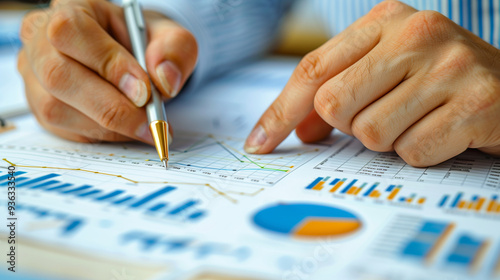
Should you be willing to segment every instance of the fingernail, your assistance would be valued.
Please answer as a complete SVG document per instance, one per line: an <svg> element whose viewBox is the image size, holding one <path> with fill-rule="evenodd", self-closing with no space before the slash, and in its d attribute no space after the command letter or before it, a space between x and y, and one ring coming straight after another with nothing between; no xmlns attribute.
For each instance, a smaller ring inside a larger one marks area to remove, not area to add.
<svg viewBox="0 0 500 280"><path fill-rule="evenodd" d="M145 83L132 75L126 72L122 77L119 83L119 88L136 106L141 107L147 102L147 88Z"/></svg>
<svg viewBox="0 0 500 280"><path fill-rule="evenodd" d="M154 141L150 131L147 121L139 126L135 133L137 137L150 144L154 145Z"/></svg>
<svg viewBox="0 0 500 280"><path fill-rule="evenodd" d="M156 71L162 85L165 90L173 99L178 93L181 81L181 77L182 75L180 70L175 64L170 61L165 61L157 66Z"/></svg>
<svg viewBox="0 0 500 280"><path fill-rule="evenodd" d="M259 125L251 132L247 140L244 148L247 153L253 153L257 152L266 141L267 139L267 135L265 131L261 125Z"/></svg>

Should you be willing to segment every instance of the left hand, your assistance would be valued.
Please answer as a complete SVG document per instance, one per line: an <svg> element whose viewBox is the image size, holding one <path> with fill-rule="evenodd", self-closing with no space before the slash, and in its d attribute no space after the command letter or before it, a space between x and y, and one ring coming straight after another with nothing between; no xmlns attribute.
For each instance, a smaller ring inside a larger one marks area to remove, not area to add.
<svg viewBox="0 0 500 280"><path fill-rule="evenodd" d="M407 163L420 167L434 165L461 153L468 148L477 148L485 152L500 155L500 51L439 13L431 11L419 11L397 1L385 1L373 8L369 13L319 48L305 56L298 66L281 94L263 115L248 138L245 147L251 153L270 153L296 126L296 134L305 142L317 141L329 136L333 127L357 138L369 149L382 152L395 150Z"/></svg>

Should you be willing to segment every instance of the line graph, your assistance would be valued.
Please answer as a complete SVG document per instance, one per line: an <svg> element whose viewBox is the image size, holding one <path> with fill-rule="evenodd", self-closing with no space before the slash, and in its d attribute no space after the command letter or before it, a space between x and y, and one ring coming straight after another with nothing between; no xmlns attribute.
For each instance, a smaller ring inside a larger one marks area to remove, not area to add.
<svg viewBox="0 0 500 280"><path fill-rule="evenodd" d="M323 151L326 147L314 145L303 146L299 145L282 151L278 149L274 154L256 156L247 154L243 151L244 139L203 134L187 133L183 132L176 135L173 143L170 148L170 171L228 181L266 185L273 185L292 171L310 160ZM104 143L96 145L91 144L65 145L60 144L55 141L44 141L44 146L33 145L32 140L23 139L13 144L0 144L0 149L15 150L32 153L56 154L62 156L69 156L77 159L136 166L153 167L161 168L162 164L157 158L154 148L150 146L136 143L128 143L120 145Z"/></svg>
<svg viewBox="0 0 500 280"><path fill-rule="evenodd" d="M190 186L197 186L206 187L212 190L218 195L223 197L229 201L233 203L237 203L236 199L228 195L228 193L231 193L244 196L254 196L264 190L261 188L256 191L251 193L241 192L227 191L225 192L220 190L208 183L203 184L203 183L176 182L168 181L140 181L131 179L122 175L103 172L86 169L78 168L55 167L47 166L21 165L16 164L12 162L5 158L3 158L4 161L13 166L18 167L27 168L44 169L63 170L84 172L119 178L134 184L170 184ZM49 179L53 177L50 174L43 177L43 179ZM19 176L25 173L23 172L18 172ZM22 180L23 178L19 178Z"/></svg>

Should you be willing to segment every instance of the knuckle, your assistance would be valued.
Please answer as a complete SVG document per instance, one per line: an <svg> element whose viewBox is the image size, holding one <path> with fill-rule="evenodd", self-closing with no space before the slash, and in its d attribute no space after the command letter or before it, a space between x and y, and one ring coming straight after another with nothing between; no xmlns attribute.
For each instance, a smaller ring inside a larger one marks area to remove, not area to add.
<svg viewBox="0 0 500 280"><path fill-rule="evenodd" d="M307 54L300 62L297 67L296 75L300 81L304 81L317 80L321 78L325 72L325 66L323 62L323 57L320 52L316 50Z"/></svg>
<svg viewBox="0 0 500 280"><path fill-rule="evenodd" d="M54 12L48 23L46 33L47 31L47 38L51 44L57 47L62 44L67 43L68 39L67 37L77 25L75 21L77 20L75 10L71 9L59 9Z"/></svg>
<svg viewBox="0 0 500 280"><path fill-rule="evenodd" d="M57 125L62 123L65 117L64 115L64 111L61 107L62 105L61 101L60 101L55 98L51 97L46 99L42 103L40 107L40 117L46 122L53 125Z"/></svg>
<svg viewBox="0 0 500 280"><path fill-rule="evenodd" d="M336 93L325 85L322 85L315 96L314 101L314 107L318 114L326 121L333 125L338 122L336 116L341 114L340 110L342 109L341 102Z"/></svg>
<svg viewBox="0 0 500 280"><path fill-rule="evenodd" d="M114 46L110 44L108 46L104 45L101 49L104 51L96 56L101 57L101 62L97 65L96 69L100 76L105 77L109 80L116 80L120 78L112 76L117 75L121 72L114 70L121 69L126 69L125 60L121 51Z"/></svg>
<svg viewBox="0 0 500 280"><path fill-rule="evenodd" d="M405 35L402 39L411 43L420 43L423 41L427 42L434 41L439 41L438 38L449 35L449 29L447 28L450 22L448 18L440 13L435 11L420 11L415 13L411 16L408 19L405 30Z"/></svg>
<svg viewBox="0 0 500 280"><path fill-rule="evenodd" d="M20 36L23 41L26 42L33 38L37 31L47 20L47 16L45 12L43 11L33 11L26 14L23 19L22 22L20 30Z"/></svg>
<svg viewBox="0 0 500 280"><path fill-rule="evenodd" d="M466 44L460 43L453 43L453 45L449 47L445 50L445 55L441 58L440 62L436 64L430 72L433 72L432 75L441 76L449 74L460 73L464 73L473 66L476 65L477 59L473 51Z"/></svg>
<svg viewBox="0 0 500 280"><path fill-rule="evenodd" d="M271 134L278 133L284 130L291 125L292 121L295 115L291 113L286 108L288 107L278 102L269 107L269 116L268 120L266 124L266 130Z"/></svg>
<svg viewBox="0 0 500 280"><path fill-rule="evenodd" d="M376 121L372 121L367 119L355 118L352 123L352 127L351 127L353 135L365 145L369 149L375 151L384 152L390 150L384 142L384 137L381 126Z"/></svg>
<svg viewBox="0 0 500 280"><path fill-rule="evenodd" d="M64 62L59 56L54 57L46 58L43 63L40 73L41 73L41 81L47 90L52 92L57 89L61 81L65 81L69 78L70 72Z"/></svg>
<svg viewBox="0 0 500 280"><path fill-rule="evenodd" d="M373 19L373 18L377 19L378 18L386 17L387 15L391 15L395 14L408 7L407 5L399 1L393 0L387 0L378 4L372 8L368 14L369 17Z"/></svg>
<svg viewBox="0 0 500 280"><path fill-rule="evenodd" d="M417 147L414 147L410 146L402 148L398 145L395 145L395 150L398 155L408 164L415 167L421 167L425 166L424 157L421 150Z"/></svg>
<svg viewBox="0 0 500 280"><path fill-rule="evenodd" d="M127 107L122 104L106 104L101 109L101 113L97 120L98 123L103 127L110 130L114 131L119 128L129 114Z"/></svg>

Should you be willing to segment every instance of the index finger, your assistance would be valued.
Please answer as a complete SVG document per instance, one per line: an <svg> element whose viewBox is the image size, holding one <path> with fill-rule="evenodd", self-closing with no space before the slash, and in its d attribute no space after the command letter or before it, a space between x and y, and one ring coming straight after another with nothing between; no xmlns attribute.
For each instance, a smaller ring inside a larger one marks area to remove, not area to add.
<svg viewBox="0 0 500 280"><path fill-rule="evenodd" d="M290 134L293 129L313 110L314 97L319 87L332 77L338 74L359 60L377 45L382 35L383 26L394 16L400 14L405 6L397 1L385 1L375 7L367 16L360 19L344 31L316 50L306 55L296 68L281 94L272 104L262 116L247 139L245 145L245 151L249 153L269 153Z"/></svg>

